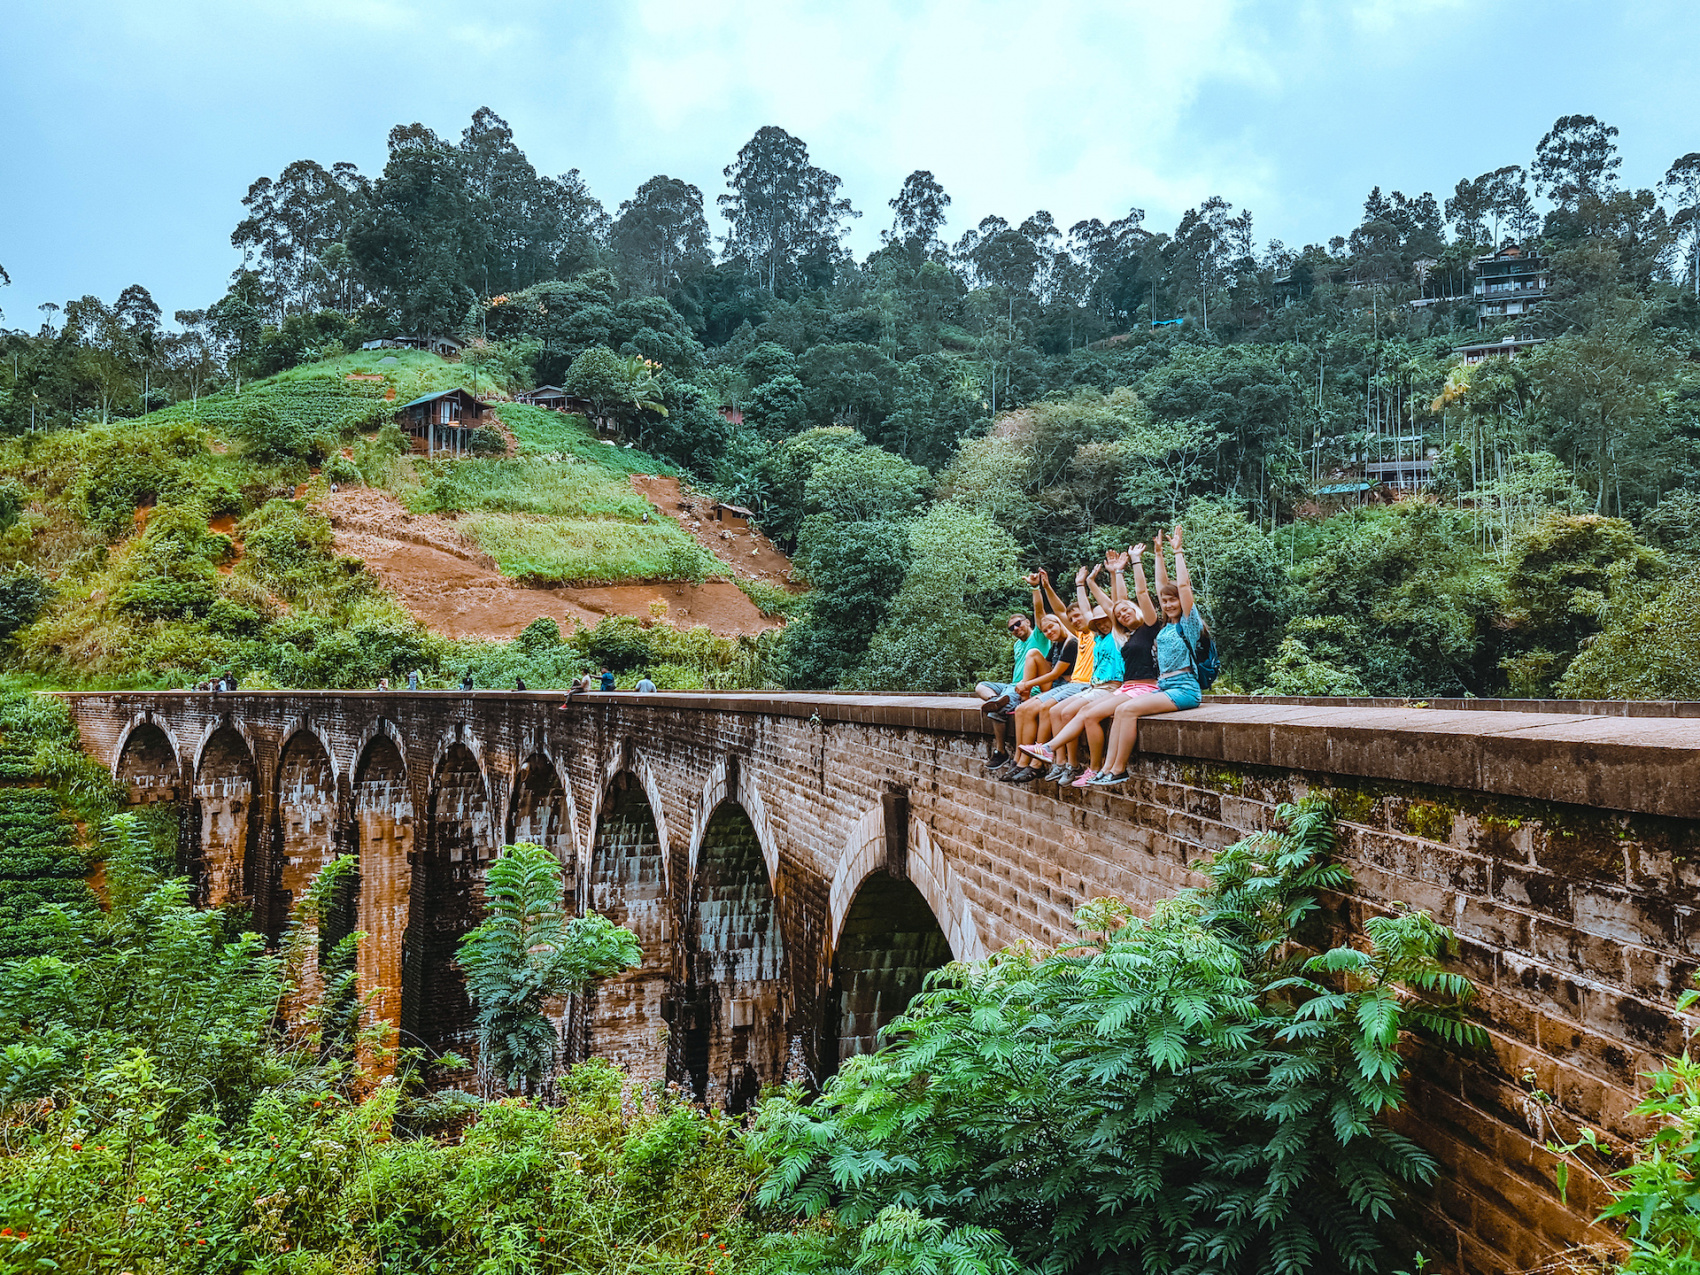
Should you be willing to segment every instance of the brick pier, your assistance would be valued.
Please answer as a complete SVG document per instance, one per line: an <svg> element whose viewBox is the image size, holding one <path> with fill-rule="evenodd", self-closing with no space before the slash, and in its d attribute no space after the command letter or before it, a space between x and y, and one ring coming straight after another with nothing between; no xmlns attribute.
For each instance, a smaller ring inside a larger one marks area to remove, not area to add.
<svg viewBox="0 0 1700 1275"><path fill-rule="evenodd" d="M1422 906L1458 933L1457 966L1476 980L1492 1048L1477 1058L1418 1053L1405 1128L1444 1163L1443 1179L1423 1200L1427 1252L1454 1269L1496 1273L1536 1266L1568 1243L1611 1239L1589 1223L1601 1196L1576 1176L1561 1203L1541 1138L1585 1121L1616 1140L1636 1137L1637 1074L1684 1045L1673 1004L1700 964L1700 719L1684 706L1437 704L1213 701L1190 714L1144 721L1133 783L1115 794L987 782L982 717L957 698L595 693L562 710L559 694L240 692L234 695L114 693L68 696L87 744L140 802L173 801L184 811L183 856L205 903L248 902L259 930L278 935L299 890L336 853L357 855L361 985L381 990L375 1012L428 1046L466 1048L470 1016L451 957L482 908L482 871L504 841L537 840L561 856L575 907L593 907L635 929L645 960L563 1015L563 1050L611 1057L641 1075L679 1079L708 1100L739 1107L772 1080L821 1076L870 1043L932 967L1020 939L1059 940L1082 901L1115 894L1143 910L1193 881L1189 862L1270 822L1275 805L1315 790L1330 792L1341 815L1341 854L1356 883L1330 910L1342 937L1379 910Z"/></svg>

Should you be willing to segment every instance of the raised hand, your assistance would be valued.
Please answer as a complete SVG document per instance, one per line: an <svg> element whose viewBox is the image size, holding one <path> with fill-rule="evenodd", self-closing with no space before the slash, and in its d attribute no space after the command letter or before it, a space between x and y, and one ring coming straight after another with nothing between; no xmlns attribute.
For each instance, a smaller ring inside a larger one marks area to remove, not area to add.
<svg viewBox="0 0 1700 1275"><path fill-rule="evenodd" d="M1039 588L1044 574L1038 570L1027 574L1023 577L1026 584L1033 588Z"/></svg>
<svg viewBox="0 0 1700 1275"><path fill-rule="evenodd" d="M1181 524L1177 523L1174 527L1171 535L1170 542L1175 551L1182 552L1182 540L1183 528Z"/></svg>
<svg viewBox="0 0 1700 1275"><path fill-rule="evenodd" d="M1129 559L1127 554L1112 550L1106 552L1105 562L1112 572L1124 571L1128 564Z"/></svg>
<svg viewBox="0 0 1700 1275"><path fill-rule="evenodd" d="M1141 543L1129 546L1128 553L1128 560L1135 565L1142 565L1146 549L1145 544Z"/></svg>

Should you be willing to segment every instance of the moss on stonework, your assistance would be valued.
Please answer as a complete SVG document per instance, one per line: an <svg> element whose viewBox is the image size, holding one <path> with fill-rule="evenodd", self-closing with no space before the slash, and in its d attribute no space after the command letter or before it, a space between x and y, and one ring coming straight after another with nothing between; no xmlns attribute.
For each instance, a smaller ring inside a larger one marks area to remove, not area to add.
<svg viewBox="0 0 1700 1275"><path fill-rule="evenodd" d="M1411 801L1405 805L1400 821L1404 827L1415 835L1429 841L1449 843L1455 825L1456 811L1444 805L1426 801Z"/></svg>
<svg viewBox="0 0 1700 1275"><path fill-rule="evenodd" d="M1378 801L1378 797L1362 790L1336 788L1329 791L1329 800L1336 810L1337 816L1342 821L1360 824L1366 824Z"/></svg>

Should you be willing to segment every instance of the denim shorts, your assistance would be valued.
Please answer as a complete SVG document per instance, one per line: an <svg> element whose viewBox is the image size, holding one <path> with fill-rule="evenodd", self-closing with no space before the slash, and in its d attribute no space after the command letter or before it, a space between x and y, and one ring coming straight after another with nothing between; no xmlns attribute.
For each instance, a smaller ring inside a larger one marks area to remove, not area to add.
<svg viewBox="0 0 1700 1275"><path fill-rule="evenodd" d="M994 693L992 698L1007 696L1011 699L1013 708L1014 702L1019 702L1022 697L1017 684L987 681L980 684L991 688Z"/></svg>
<svg viewBox="0 0 1700 1275"><path fill-rule="evenodd" d="M1054 704L1092 689L1089 684L1070 680L1041 694L1034 696L1030 702L1042 704Z"/></svg>
<svg viewBox="0 0 1700 1275"><path fill-rule="evenodd" d="M1178 710L1185 710L1198 707L1202 700L1202 692L1196 677L1191 672L1168 676L1158 682L1158 690L1170 698Z"/></svg>

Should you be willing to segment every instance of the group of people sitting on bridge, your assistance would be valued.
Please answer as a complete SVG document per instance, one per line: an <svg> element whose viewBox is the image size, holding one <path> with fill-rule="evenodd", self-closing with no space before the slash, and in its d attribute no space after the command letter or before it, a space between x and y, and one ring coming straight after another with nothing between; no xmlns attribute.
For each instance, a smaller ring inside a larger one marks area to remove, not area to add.
<svg viewBox="0 0 1700 1275"><path fill-rule="evenodd" d="M1213 641L1196 606L1183 548L1183 528L1177 524L1167 538L1175 570L1171 582L1164 556L1165 535L1159 531L1152 544L1156 603L1148 586L1143 543L1106 555L1105 561L1076 571L1076 602L1065 605L1043 570L1027 576L1038 626L1027 614L1012 614L1007 625L1015 643L1011 682L981 682L976 689L984 711L994 724L993 753L987 764L989 773L1011 784L1045 780L1077 787L1111 787L1125 783L1140 717L1197 708L1219 665ZM1088 748L1083 765L1078 745L1083 736ZM1131 572L1135 592L1128 596L1127 577ZM1109 592L1099 582L1107 573Z"/></svg>

